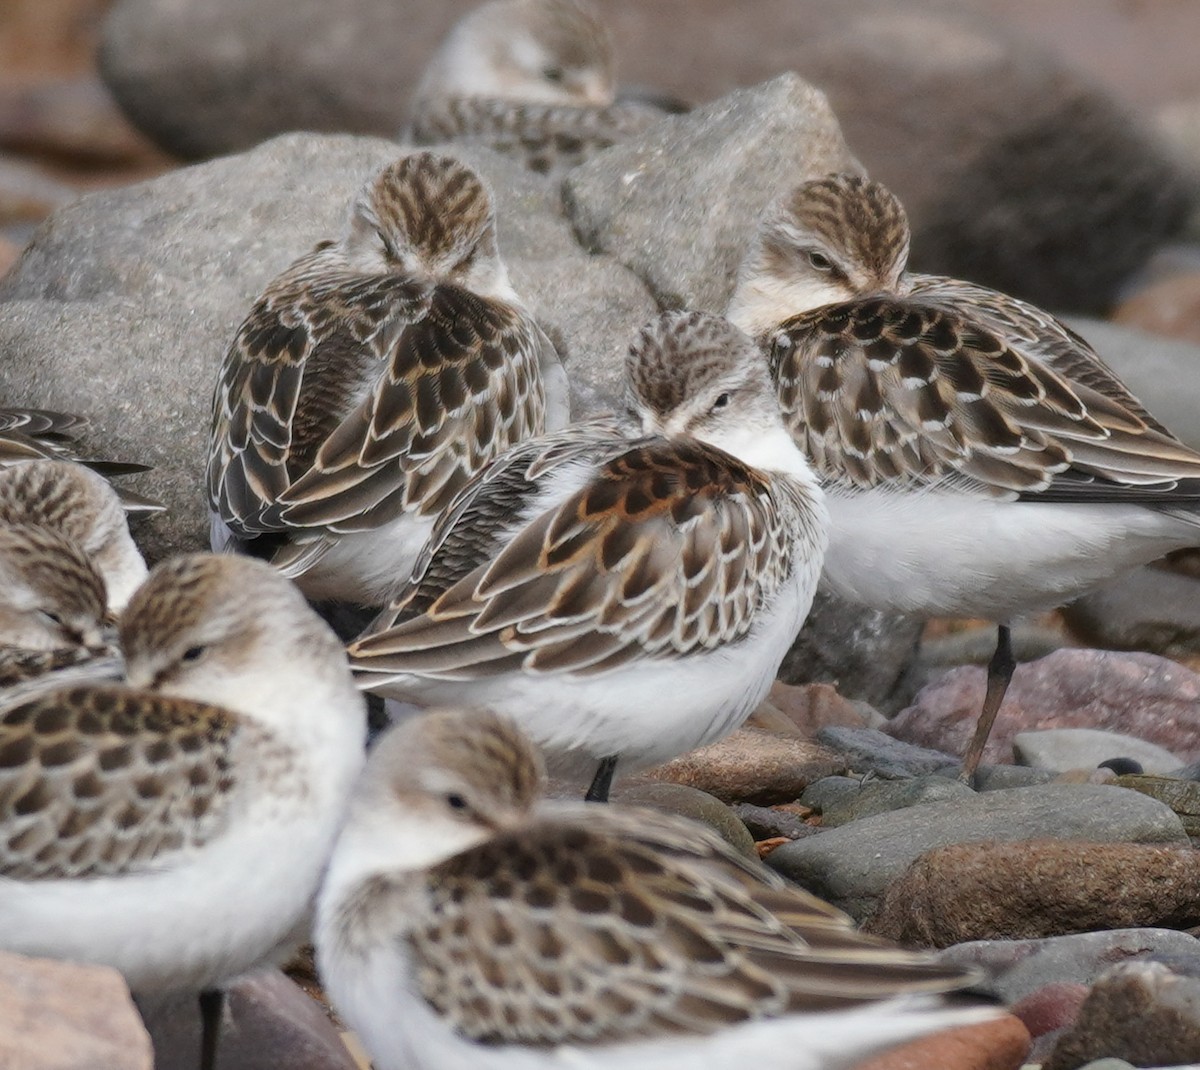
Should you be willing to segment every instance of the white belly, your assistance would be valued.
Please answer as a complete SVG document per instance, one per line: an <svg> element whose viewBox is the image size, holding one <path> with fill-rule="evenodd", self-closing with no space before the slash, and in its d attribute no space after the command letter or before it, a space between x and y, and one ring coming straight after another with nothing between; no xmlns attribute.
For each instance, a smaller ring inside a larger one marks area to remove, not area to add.
<svg viewBox="0 0 1200 1070"><path fill-rule="evenodd" d="M930 616L973 616L1002 621L1026 612L1055 607L1120 574L1181 547L1200 544L1200 527L1138 506L987 501L956 494L933 492L902 494L875 492L853 495L826 494L832 526L822 582L841 597L876 608Z"/></svg>
<svg viewBox="0 0 1200 1070"><path fill-rule="evenodd" d="M335 600L367 605L381 605L389 601L393 593L409 582L416 559L423 549L434 524L435 517L417 517L406 514L390 524L372 531L329 537L330 545L311 568L292 578L309 599L316 601Z"/></svg>
<svg viewBox="0 0 1200 1070"><path fill-rule="evenodd" d="M424 705L459 705L485 707L513 718L545 751L550 769L559 776L592 776L600 759L619 754L621 772L657 764L719 739L738 727L764 698L811 605L816 577L816 564L806 564L743 641L677 659L646 659L596 677L516 672L476 681L449 681L405 675L373 688L383 695Z"/></svg>
<svg viewBox="0 0 1200 1070"><path fill-rule="evenodd" d="M195 992L284 955L305 937L312 902L337 826L340 809L323 791L316 798L327 812L302 805L293 820L266 820L258 809L240 815L237 829L184 857L175 855L173 868L121 877L38 881L0 880L0 947L19 953L110 965L123 973L135 993L152 997L177 992Z"/></svg>

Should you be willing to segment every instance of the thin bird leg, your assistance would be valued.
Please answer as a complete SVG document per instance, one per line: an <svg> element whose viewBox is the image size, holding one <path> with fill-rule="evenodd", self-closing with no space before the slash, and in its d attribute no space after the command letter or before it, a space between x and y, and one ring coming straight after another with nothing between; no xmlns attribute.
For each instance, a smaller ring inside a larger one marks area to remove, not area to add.
<svg viewBox="0 0 1200 1070"><path fill-rule="evenodd" d="M1009 626L1003 624L998 626L997 646L988 667L987 683L982 711L976 726L975 734L966 752L958 779L968 784L972 783L987 741L1016 666L1011 645L1011 636Z"/></svg>
<svg viewBox="0 0 1200 1070"><path fill-rule="evenodd" d="M199 992L199 1001L201 1020L201 1045L200 1070L215 1070L218 1040L224 1002L224 992L219 989L210 989Z"/></svg>
<svg viewBox="0 0 1200 1070"><path fill-rule="evenodd" d="M584 797L584 802L608 802L610 790L618 759L615 754L602 759L595 775Z"/></svg>

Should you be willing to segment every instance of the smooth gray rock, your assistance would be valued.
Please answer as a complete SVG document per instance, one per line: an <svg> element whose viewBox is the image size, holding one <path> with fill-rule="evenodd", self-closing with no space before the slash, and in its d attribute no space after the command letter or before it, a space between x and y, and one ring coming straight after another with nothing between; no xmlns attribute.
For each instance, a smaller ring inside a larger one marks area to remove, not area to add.
<svg viewBox="0 0 1200 1070"><path fill-rule="evenodd" d="M1141 928L1102 931L1031 940L986 940L959 944L939 953L939 958L956 965L978 965L990 973L990 985L1005 1003L1012 1004L1050 983L1074 983L1091 984L1108 967L1127 960L1162 955L1200 962L1200 940L1186 933L1170 929Z"/></svg>
<svg viewBox="0 0 1200 1070"><path fill-rule="evenodd" d="M1130 758L1140 763L1146 773L1168 773L1181 767L1181 760L1163 747L1125 734L1085 728L1061 728L1017 733L1013 740L1014 753L1022 764L1037 768L1060 772L1075 769L1093 769L1108 760L1121 757Z"/></svg>
<svg viewBox="0 0 1200 1070"><path fill-rule="evenodd" d="M816 740L845 755L848 763L855 772L869 772L884 778L899 779L926 775L957 764L958 759L949 754L903 742L874 729L864 729L841 726L831 726L819 730Z"/></svg>
<svg viewBox="0 0 1200 1070"><path fill-rule="evenodd" d="M1098 842L1189 843L1179 819L1168 807L1152 799L1109 786L1053 784L1003 790L881 813L823 833L817 837L781 846L767 857L772 867L861 920L872 911L881 893L920 855L933 848L957 843L1055 838Z"/></svg>
<svg viewBox="0 0 1200 1070"><path fill-rule="evenodd" d="M1089 645L1110 649L1147 651L1173 657L1192 655L1200 652L1200 579L1168 569L1147 566L1135 570L1069 604L1062 612L1073 632ZM1179 386L1182 390L1190 380L1181 378Z"/></svg>
<svg viewBox="0 0 1200 1070"><path fill-rule="evenodd" d="M613 255L645 281L662 306L723 311L732 292L735 272L753 235L758 215L775 196L799 183L832 171L858 169L825 96L794 74L784 74L760 86L734 92L687 115L667 118L634 141L618 145L568 174L563 184L565 204L581 241L587 248Z"/></svg>
<svg viewBox="0 0 1200 1070"><path fill-rule="evenodd" d="M827 778L809 787L801 797L802 803L820 811L822 815L821 828L833 828L883 813L960 798L974 797L975 793L966 783L941 776L931 775L912 779L891 781L877 780L864 782L850 778ZM835 780L848 781L848 785L840 785L832 791L822 787Z"/></svg>
<svg viewBox="0 0 1200 1070"><path fill-rule="evenodd" d="M245 150L274 135L297 130L358 133L394 136L405 120L408 97L436 43L460 14L475 6L474 0L438 0L437 4L354 0L333 5L324 0L205 0L201 3L180 3L175 0L128 0L113 5L103 27L99 61L105 82L131 120L166 150L188 160Z"/></svg>
<svg viewBox="0 0 1200 1070"><path fill-rule="evenodd" d="M794 840L820 834L820 829L806 823L794 810L777 807L768 807L747 803L738 803L731 807L732 811L747 828L754 840L761 840L778 837Z"/></svg>
<svg viewBox="0 0 1200 1070"><path fill-rule="evenodd" d="M365 180L406 151L387 140L301 134L285 136L248 153L177 171L144 184L86 196L49 218L0 287L0 393L9 404L62 408L92 419L82 443L97 453L156 465L134 485L167 504L168 512L145 527L144 549L151 559L207 546L207 510L202 484L212 390L224 351L254 299L269 280L319 240L340 233L350 200ZM635 330L655 312L642 284L612 260L585 254L575 242L550 184L484 149L457 151L488 180L496 197L500 248L514 283L560 349L572 381L578 411L606 407L616 401L624 351Z"/></svg>

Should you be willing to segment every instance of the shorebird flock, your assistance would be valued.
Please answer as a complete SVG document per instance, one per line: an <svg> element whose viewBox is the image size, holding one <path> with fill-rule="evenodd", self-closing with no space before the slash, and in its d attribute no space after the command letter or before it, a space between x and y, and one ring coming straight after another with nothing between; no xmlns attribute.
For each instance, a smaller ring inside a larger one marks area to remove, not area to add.
<svg viewBox="0 0 1200 1070"><path fill-rule="evenodd" d="M0 412L0 948L115 966L144 1005L185 992L200 997L203 1070L217 1066L223 987L314 939L326 993L382 1070L727 1067L745 1058L778 1070L835 1070L912 1037L996 1014L972 989L978 975L857 933L849 919L682 818L606 802L614 777L670 759L733 732L763 700L821 585L864 606L996 620L1000 633L983 711L962 774L972 776L1013 668L1007 628L1014 615L1056 605L1125 570L1200 540L1200 457L1158 424L1080 337L1038 307L968 282L907 272L909 233L903 208L886 188L860 175L834 174L781 191L760 217L726 311L664 311L629 340L622 411L572 422L564 366L504 268L503 224L484 180L433 142L482 142L540 172L558 172L659 119L654 105L615 100L611 37L580 0L491 0L455 28L421 79L405 149L346 206L345 226L274 279L248 310L216 377L206 482L214 551L145 566L126 521L157 506L109 482L139 466L79 456L76 418L32 409ZM375 616L344 645L312 605L345 602ZM408 708L367 754L366 691ZM544 768L587 791L578 803L543 797Z"/></svg>

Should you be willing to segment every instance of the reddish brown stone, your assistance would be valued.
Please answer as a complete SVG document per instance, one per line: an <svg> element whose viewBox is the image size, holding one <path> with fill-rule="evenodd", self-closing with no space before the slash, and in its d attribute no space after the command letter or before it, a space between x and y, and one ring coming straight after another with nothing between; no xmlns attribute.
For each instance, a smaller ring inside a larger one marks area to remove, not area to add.
<svg viewBox="0 0 1200 1070"><path fill-rule="evenodd" d="M829 726L868 727L866 719L857 706L840 694L836 687L823 683L792 685L777 681L772 687L768 697L769 703L780 712L803 738L813 739L821 729Z"/></svg>
<svg viewBox="0 0 1200 1070"><path fill-rule="evenodd" d="M1200 855L1195 850L1125 843L1086 843L1064 840L1035 840L1006 843L964 843L932 850L921 856L887 889L864 929L910 946L941 948L972 940L1041 938L1102 929L1149 927L1188 928L1200 923Z"/></svg>
<svg viewBox="0 0 1200 1070"><path fill-rule="evenodd" d="M1074 1022L1081 1006L1090 991L1087 985L1080 983L1059 982L1045 985L1021 1000L1010 1008L1012 1014L1021 1019L1032 1036L1036 1038L1068 1026Z"/></svg>
<svg viewBox="0 0 1200 1070"><path fill-rule="evenodd" d="M1061 649L1037 661L1018 665L984 752L984 762L1012 761L1012 740L1017 732L1060 727L1088 727L1125 733L1161 745L1187 761L1200 760L1200 675L1177 663L1152 654L1083 649ZM961 755L968 743L982 707L986 674L983 668L969 666L951 670L921 690L911 705L890 721L884 729L896 739Z"/></svg>
<svg viewBox="0 0 1200 1070"><path fill-rule="evenodd" d="M796 800L811 781L847 771L844 759L821 745L752 728L743 728L720 741L645 772L646 777L698 788L726 802L750 802L765 805Z"/></svg>
<svg viewBox="0 0 1200 1070"><path fill-rule="evenodd" d="M857 1064L852 1070L1004 1070L1019 1070L1030 1047L1030 1034L1021 1020L1009 1014L992 1021L941 1032L901 1046Z"/></svg>

